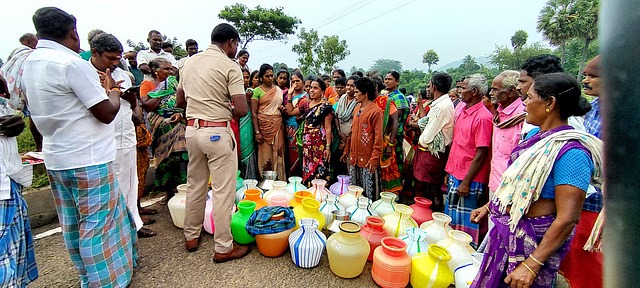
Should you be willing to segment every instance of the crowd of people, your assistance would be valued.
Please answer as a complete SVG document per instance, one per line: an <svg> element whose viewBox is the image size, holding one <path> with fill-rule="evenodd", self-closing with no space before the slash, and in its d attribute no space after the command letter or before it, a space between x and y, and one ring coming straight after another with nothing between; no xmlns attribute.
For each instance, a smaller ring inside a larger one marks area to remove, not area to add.
<svg viewBox="0 0 640 288"><path fill-rule="evenodd" d="M136 264L138 238L153 237L157 233L146 227L156 220L144 216L158 212L140 206L151 158L155 163L155 186L170 198L179 184L188 184L184 233L186 251L198 250L208 190L212 191L216 229L214 262L224 262L246 256L251 248L234 243L229 227L234 203L237 169L244 179L261 179L266 171L273 171L279 180L299 175L307 187L314 178L335 182L338 175L350 175L350 184L362 187L364 196L377 201L382 191L394 192L401 202L410 203L414 197L425 197L433 202L432 210L450 215L452 228L471 234L474 246L486 255L472 287L551 287L559 270L574 287L602 287L602 253L583 249L594 246L592 231L603 205L599 102L600 88L599 57L592 59L585 68L582 84L564 72L559 58L552 55L539 55L526 60L520 71L506 70L490 80L478 73L457 80L442 72L432 73L425 89L406 96L398 71L373 71L349 75L337 68L330 75L303 75L300 70L261 65L256 71L249 70L249 51L238 51L239 35L234 27L223 23L212 29L211 44L202 52L194 39L186 42L187 57L176 59L158 31L148 32L149 50L126 52L117 37L97 29L89 32L90 51L81 52L75 17L57 8L49 7L37 10L32 18L38 35L26 34L1 70L0 125L0 187L2 250L0 257L0 284L23 286L37 278L33 244L20 183L14 176L22 167L15 138L26 126L16 109L29 116L34 138L42 137L42 149L65 243L83 287L105 286L127 287ZM595 99L589 104L582 92Z"/></svg>

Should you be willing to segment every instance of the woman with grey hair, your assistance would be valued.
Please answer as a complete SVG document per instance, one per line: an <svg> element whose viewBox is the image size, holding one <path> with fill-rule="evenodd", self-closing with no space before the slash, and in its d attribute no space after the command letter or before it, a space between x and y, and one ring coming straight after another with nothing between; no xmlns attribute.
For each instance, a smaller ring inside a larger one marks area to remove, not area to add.
<svg viewBox="0 0 640 288"><path fill-rule="evenodd" d="M141 82L140 95L143 109L148 112L147 118L151 127L153 156L155 156L156 170L155 182L157 187L167 192L166 200L170 199L175 193L177 185L186 183L186 173L188 160L185 137L186 120L183 115L184 109L176 107L176 100L177 82L172 65L169 61L163 58L156 58L149 63L153 80Z"/></svg>

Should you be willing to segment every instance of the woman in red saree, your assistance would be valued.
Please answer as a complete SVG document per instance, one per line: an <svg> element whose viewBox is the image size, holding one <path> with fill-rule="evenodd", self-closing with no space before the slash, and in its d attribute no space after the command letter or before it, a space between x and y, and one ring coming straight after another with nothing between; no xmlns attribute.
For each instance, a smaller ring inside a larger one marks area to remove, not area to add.
<svg viewBox="0 0 640 288"><path fill-rule="evenodd" d="M252 118L255 134L255 138L258 143L258 169L261 176L263 171L275 171L279 180L286 180L284 157L285 148L284 141L284 130L281 111L285 108L282 104L284 98L282 90L274 84L274 76L273 67L267 63L260 66L258 77L261 81L261 85L254 89L251 99L251 108Z"/></svg>

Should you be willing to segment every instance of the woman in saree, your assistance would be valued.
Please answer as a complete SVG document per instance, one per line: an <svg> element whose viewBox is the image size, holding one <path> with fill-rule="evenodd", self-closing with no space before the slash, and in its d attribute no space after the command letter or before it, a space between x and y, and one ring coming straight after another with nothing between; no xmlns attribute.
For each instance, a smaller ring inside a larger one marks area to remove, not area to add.
<svg viewBox="0 0 640 288"><path fill-rule="evenodd" d="M166 59L156 58L149 63L152 73L153 80L142 82L140 88L140 96L143 108L148 112L147 116L151 129L152 141L151 145L156 165L155 183L157 188L167 191L167 201L174 195L178 185L186 183L186 175L188 160L185 138L185 120L183 116L184 110L176 107L176 97L177 81L173 73L172 65Z"/></svg>
<svg viewBox="0 0 640 288"><path fill-rule="evenodd" d="M324 98L324 93L327 86L322 79L314 79L311 84L308 97L310 101L305 101L299 104L299 107L294 109L291 102L287 102L287 111L301 115L302 122L298 131L298 138L302 148L302 177L304 186L311 186L312 179L322 179L328 182L331 180L330 162L334 128L333 125L333 108Z"/></svg>
<svg viewBox="0 0 640 288"><path fill-rule="evenodd" d="M591 183L597 186L602 184L602 142L588 133L576 130L567 124L569 116L583 116L591 107L581 95L579 83L572 77L563 73L553 73L536 77L525 101L528 123L539 127L531 130L512 152L509 166L502 176L500 184L489 204L471 212L471 221L476 222L488 215L495 225L491 231L480 270L471 287L552 287L561 261L568 252L574 229L580 217L583 204Z"/></svg>
<svg viewBox="0 0 640 288"><path fill-rule="evenodd" d="M376 84L376 91L378 95L373 102L383 111L383 139L381 163L380 165L381 169L382 191L387 191L399 195L402 189L402 180L395 154L395 143L399 122L398 111L394 103L388 96L380 94L385 87L382 80L378 75L371 78Z"/></svg>
<svg viewBox="0 0 640 288"><path fill-rule="evenodd" d="M253 92L253 90L259 86L260 86L260 80L258 77L259 70L254 70L250 75L250 79L249 88L248 86L247 90Z"/></svg>
<svg viewBox="0 0 640 288"><path fill-rule="evenodd" d="M262 84L254 89L251 98L251 109L252 121L255 133L255 138L258 144L258 170L261 176L264 171L275 171L277 175L277 180L286 180L284 157L285 146L284 141L284 130L281 111L284 109L283 102L284 96L282 91L278 86L274 85L274 76L273 67L268 64L262 64L259 70L258 77Z"/></svg>
<svg viewBox="0 0 640 288"><path fill-rule="evenodd" d="M251 112L239 119L239 136L240 140L239 143L240 159L239 163L242 179L258 179L257 170L257 157L253 126ZM248 70L242 69L246 95L248 106L250 103L253 90L251 86L251 75ZM257 70L253 72L257 75Z"/></svg>
<svg viewBox="0 0 640 288"><path fill-rule="evenodd" d="M276 76L276 83L279 88L283 91L283 95L288 95L290 88L290 75L289 71L285 68L279 70ZM283 105L287 104L286 103L286 99L284 99Z"/></svg>
<svg viewBox="0 0 640 288"><path fill-rule="evenodd" d="M286 138L287 152L286 151L289 170L288 168L289 175L300 175L301 160L299 157L299 146L297 145L296 134L299 127L295 117L300 115L300 111L295 109L304 102L307 101L307 94L304 90L303 75L299 72L294 72L291 78L291 86L286 96L286 109L288 117L285 117Z"/></svg>
<svg viewBox="0 0 640 288"><path fill-rule="evenodd" d="M355 90L355 83L360 77L356 75L353 75L346 79L342 77L338 78L335 85L336 89L337 90L341 91L339 87L343 86L345 92L333 106L335 113L334 121L337 128L337 134L340 141L337 152L334 156L331 162L336 175L340 175L349 173L349 161L340 161L340 157L346 152L345 147L352 132L352 123L354 116L354 109L358 103L356 99ZM375 94L371 94L371 98L375 96Z"/></svg>

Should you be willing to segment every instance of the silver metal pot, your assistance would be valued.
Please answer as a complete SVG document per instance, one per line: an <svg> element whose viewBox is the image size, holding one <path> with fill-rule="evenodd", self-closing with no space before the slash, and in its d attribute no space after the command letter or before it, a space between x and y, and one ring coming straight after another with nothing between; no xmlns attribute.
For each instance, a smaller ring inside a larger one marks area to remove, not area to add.
<svg viewBox="0 0 640 288"><path fill-rule="evenodd" d="M262 175L264 179L257 186L265 192L266 192L272 189L273 187L273 183L277 178L277 173L274 171L263 171Z"/></svg>
<svg viewBox="0 0 640 288"><path fill-rule="evenodd" d="M339 229L340 224L349 220L351 213L345 210L336 210L331 212L332 216L330 221L325 226L325 233L328 237L329 236L340 231L340 227Z"/></svg>

